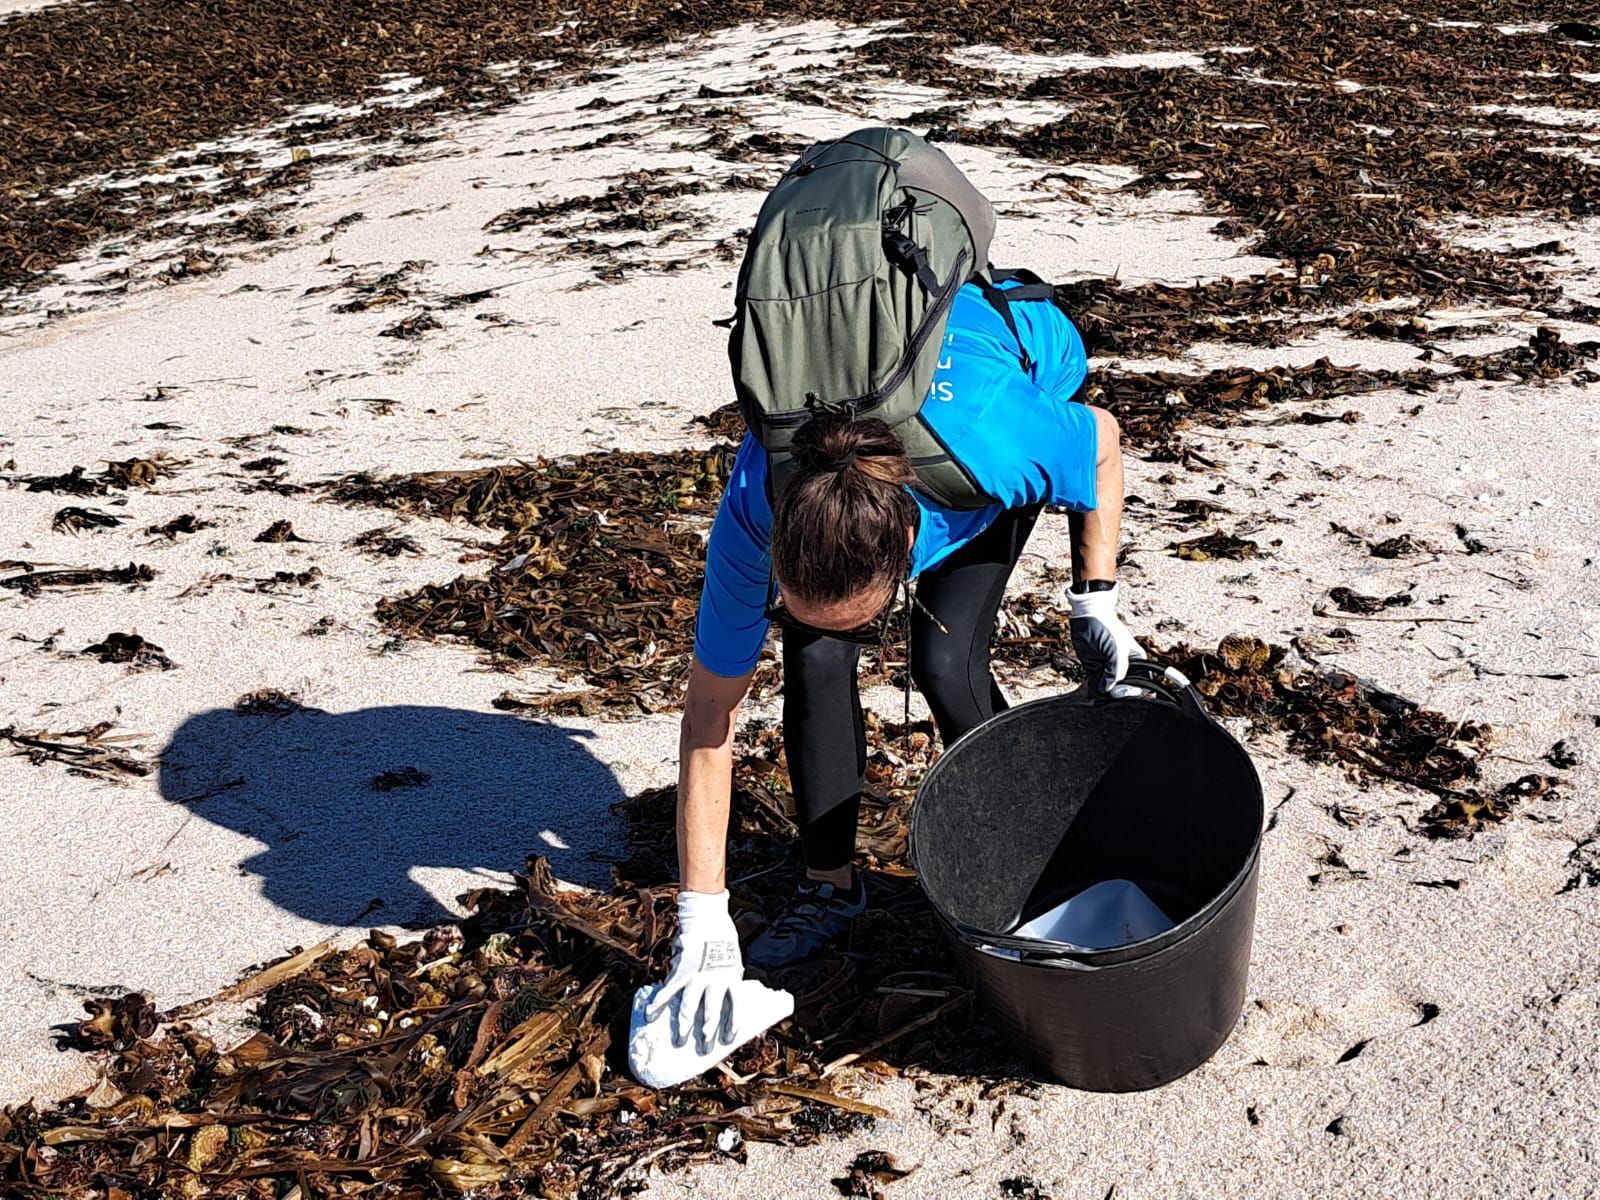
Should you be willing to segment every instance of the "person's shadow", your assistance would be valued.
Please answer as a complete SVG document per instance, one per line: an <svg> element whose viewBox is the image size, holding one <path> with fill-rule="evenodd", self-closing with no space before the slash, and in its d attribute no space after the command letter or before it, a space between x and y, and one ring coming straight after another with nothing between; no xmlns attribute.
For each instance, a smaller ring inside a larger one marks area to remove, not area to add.
<svg viewBox="0 0 1600 1200"><path fill-rule="evenodd" d="M162 796L208 821L265 842L266 848L240 864L241 871L260 877L263 896L292 914L327 925L426 927L454 917L412 876L413 868L456 868L483 873L518 870L529 853L544 854L560 878L593 886L607 883L607 869L593 852L620 844L619 823L609 807L623 796L612 772L580 743L593 734L519 717L429 706L392 706L335 714L305 707L280 714L243 715L227 708L203 711L185 720L162 753L159 783Z"/></svg>

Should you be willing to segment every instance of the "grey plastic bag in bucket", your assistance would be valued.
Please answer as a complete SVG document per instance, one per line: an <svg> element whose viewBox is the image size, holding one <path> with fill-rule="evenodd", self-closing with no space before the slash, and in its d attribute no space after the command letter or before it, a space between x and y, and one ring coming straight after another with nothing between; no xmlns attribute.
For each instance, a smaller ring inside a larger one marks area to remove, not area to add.
<svg viewBox="0 0 1600 1200"><path fill-rule="evenodd" d="M1205 712L1202 700L1181 674L1138 659L1127 679L1142 695L1123 698L1090 697L1086 689L1005 710L952 745L924 778L911 814L911 854L923 888L977 997L1040 1074L1077 1088L1111 1092L1147 1089L1176 1079L1210 1058L1231 1033L1243 1005L1253 928L1263 810L1261 783L1246 751Z"/></svg>

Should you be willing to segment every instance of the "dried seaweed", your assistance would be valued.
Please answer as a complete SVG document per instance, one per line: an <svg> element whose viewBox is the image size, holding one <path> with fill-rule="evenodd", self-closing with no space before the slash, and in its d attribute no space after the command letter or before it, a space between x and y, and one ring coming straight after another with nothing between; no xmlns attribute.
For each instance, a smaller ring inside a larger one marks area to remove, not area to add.
<svg viewBox="0 0 1600 1200"><path fill-rule="evenodd" d="M403 555L420 555L423 551L421 546L412 536L394 533L394 526L366 530L350 541L350 547L375 556L396 557Z"/></svg>
<svg viewBox="0 0 1600 1200"><path fill-rule="evenodd" d="M84 466L73 466L66 474L50 476L33 476L23 477L24 489L30 492L49 492L81 496L105 495L110 489L108 482L101 478L86 476Z"/></svg>
<svg viewBox="0 0 1600 1200"><path fill-rule="evenodd" d="M901 1179L912 1172L913 1168L900 1168L893 1155L883 1150L870 1150L858 1154L852 1161L845 1176L833 1179L832 1183L840 1195L868 1200L884 1200L885 1194L884 1187Z"/></svg>
<svg viewBox="0 0 1600 1200"><path fill-rule="evenodd" d="M1330 590L1328 596L1340 611L1356 614L1376 614L1389 607L1408 606L1413 603L1414 597L1405 592L1397 593L1381 598L1360 594L1347 587L1340 586Z"/></svg>
<svg viewBox="0 0 1600 1200"><path fill-rule="evenodd" d="M1029 1176L1008 1177L1001 1181L999 1187L1001 1196L1018 1200L1052 1200L1051 1194L1045 1191L1043 1185Z"/></svg>
<svg viewBox="0 0 1600 1200"><path fill-rule="evenodd" d="M290 588L313 585L322 575L320 568L313 566L301 572L282 570L277 571L272 575L251 580L252 590L259 592L272 592Z"/></svg>
<svg viewBox="0 0 1600 1200"><path fill-rule="evenodd" d="M81 654L95 657L103 663L116 663L129 664L137 668L158 668L164 670L172 669L174 665L160 647L148 641L136 633L110 632L99 642L85 648Z"/></svg>
<svg viewBox="0 0 1600 1200"><path fill-rule="evenodd" d="M147 458L131 458L126 460L109 462L101 477L109 486L120 489L152 487L160 479L171 476L184 463L164 453L158 453Z"/></svg>
<svg viewBox="0 0 1600 1200"><path fill-rule="evenodd" d="M1464 524L1458 523L1454 526L1454 531L1462 546L1463 552L1470 555L1488 552L1489 548L1482 540L1472 535Z"/></svg>
<svg viewBox="0 0 1600 1200"><path fill-rule="evenodd" d="M184 463L163 452L147 457L110 462L99 474L89 476L83 466L74 466L66 474L22 476L20 480L28 492L48 492L81 496L97 496L106 494L113 489L147 488L173 473Z"/></svg>
<svg viewBox="0 0 1600 1200"><path fill-rule="evenodd" d="M72 773L120 780L148 775L155 765L133 753L139 749L136 735L112 735L112 722L102 722L83 730L53 732L40 730L24 731L13 725L0 728L0 737L11 744L13 754L20 755L36 765L48 761L63 762Z"/></svg>
<svg viewBox="0 0 1600 1200"><path fill-rule="evenodd" d="M1471 792L1450 794L1443 797L1422 816L1422 829L1433 837L1468 837L1489 825L1504 821L1523 801L1546 797L1559 781L1548 775L1528 774L1506 784L1492 793Z"/></svg>
<svg viewBox="0 0 1600 1200"><path fill-rule="evenodd" d="M1566 343L1558 331L1548 327L1539 327L1525 345L1516 346L1504 351L1475 356L1463 356L1455 359L1457 366L1451 377L1520 382L1548 382L1569 377L1581 383L1600 383L1600 375L1583 365L1600 353L1600 341Z"/></svg>
<svg viewBox="0 0 1600 1200"><path fill-rule="evenodd" d="M703 180L673 177L674 172L636 171L625 175L599 196L580 195L510 210L492 219L484 227L487 232L506 234L533 228L565 245L568 255L609 257L621 250L646 245L643 241L611 242L596 239L591 235L627 232L659 233L671 227L668 241L705 227L706 218L690 210L669 206L667 202L681 197L703 193L709 189ZM658 237L649 245L662 245L663 239Z"/></svg>
<svg viewBox="0 0 1600 1200"><path fill-rule="evenodd" d="M301 494L310 490L309 486L287 482L276 468L267 468L266 473L237 484L237 490L246 494L265 492L286 496Z"/></svg>
<svg viewBox="0 0 1600 1200"><path fill-rule="evenodd" d="M1599 192L1595 167L1536 149L1539 133L1514 124L1491 143L1461 127L1477 123L1462 109L1451 115L1450 102L1467 105L1483 79L1440 70L1437 56L1406 55L1407 71L1354 91L1334 87L1322 64L1335 61L1367 83L1378 71L1353 64L1396 60L1392 45L1379 52L1380 38L1396 36L1393 17L1342 14L1338 23L1318 24L1314 54L1283 27L1269 31L1251 54L1213 54L1217 71L1106 68L1044 77L1026 86L1026 96L1073 102L1073 113L1059 122L1018 131L992 127L960 133L1046 158L1121 162L1144 170L1135 190L1169 186L1180 173L1219 211L1232 211L1258 233L1250 250L1292 262L1325 305L1394 296L1440 297L1539 289L1519 264L1443 244L1423 216L1455 212L1489 215L1538 209L1561 213L1590 210ZM1504 71L1520 43L1491 31L1428 30L1428 40L1471 44ZM1288 87L1260 86L1256 73L1296 82ZM1429 79L1426 98L1416 91L1420 75Z"/></svg>
<svg viewBox="0 0 1600 1200"><path fill-rule="evenodd" d="M1511 113L1483 115L1473 105L1516 95L1523 102L1593 108L1595 47L1553 34L1501 32L1503 22L1548 16L1529 0L1506 4L1291 12L1269 5L1217 10L1137 9L1099 0L1075 6L982 12L945 0L907 11L725 0L717 6L571 10L553 31L545 7L514 0L489 13L449 1L322 22L210 0L199 13L153 0L111 27L71 8L26 13L7 23L10 54L31 66L0 81L0 112L18 139L17 153L0 163L0 283L24 283L98 238L195 205L233 202L306 180L312 153L300 146L281 169L240 154L179 152L175 166L229 165L220 196L192 187L188 176L144 181L134 203L106 203L103 189L62 186L108 168L126 175L139 163L310 102L345 103L346 111L306 121L298 137L369 137L416 130L437 112L505 103L522 87L549 82L551 61L575 73L600 64L599 47L648 45L739 20L834 16L855 21L893 16L902 24L830 72L826 89L804 74L735 91L781 90L798 102L827 102L843 76L872 84L884 74L988 100L1024 95L1070 103L1072 115L1047 126L966 125L956 104L935 134L1001 145L1052 161L1120 161L1142 170L1136 189L1193 184L1235 237L1256 237L1251 249L1295 264L1288 287L1305 295L1260 307L1247 318L1291 332L1270 310L1327 307L1380 295L1541 297L1551 286L1516 257L1444 246L1432 229L1438 215L1581 214L1594 210L1596 169L1575 156L1544 153L1563 136ZM1210 53L1213 71L1100 68L1018 82L949 61L947 50L976 40L1026 50L1064 44L1085 52L1251 45L1249 53ZM770 160L793 152L792 136L721 128L699 148L730 160ZM355 103L392 72L416 73L438 89L412 107L375 109ZM174 268L179 276L216 269L216 256L193 252ZM79 79L96 78L121 101L106 107ZM242 232L253 238L268 228L246 215ZM1156 320L1153 327L1171 337L1185 324ZM1481 18L1451 27L1428 17Z"/></svg>
<svg viewBox="0 0 1600 1200"><path fill-rule="evenodd" d="M1355 424L1361 422L1362 414L1355 410L1348 410L1336 414L1312 412L1303 412L1281 419L1281 423L1287 423L1307 425L1318 425L1338 422L1346 424Z"/></svg>
<svg viewBox="0 0 1600 1200"><path fill-rule="evenodd" d="M1257 557L1261 551L1258 544L1252 540L1221 532L1217 532L1184 541L1171 543L1168 547L1176 557L1190 561L1201 562L1217 559L1239 560Z"/></svg>
<svg viewBox="0 0 1600 1200"><path fill-rule="evenodd" d="M1554 743L1545 753L1542 757L1549 764L1559 770L1569 770L1579 766L1582 760L1576 750L1567 739L1563 738Z"/></svg>
<svg viewBox="0 0 1600 1200"><path fill-rule="evenodd" d="M1090 373L1083 399L1113 412L1129 445L1142 450L1151 461L1188 461L1198 457L1180 447L1178 433L1195 423L1222 428L1257 410L1294 402L1307 403L1389 389L1426 392L1445 380L1459 378L1500 378L1508 363L1543 361L1560 375L1594 353L1589 343L1567 348L1569 355L1556 354L1551 347L1561 345L1558 334L1554 343L1535 334L1528 345L1493 355L1457 358L1454 370L1438 371L1420 367L1399 371L1336 365L1326 358L1301 366L1282 366L1265 369L1223 368L1199 376L1165 371L1126 371L1102 367ZM737 406L731 402L690 421L720 438L741 438L745 431ZM1072 294L1085 290L1082 284L1057 288L1058 300L1083 327L1085 314L1073 306ZM1292 414L1287 420L1353 422L1360 414ZM1102 296L1120 294L1113 285L1097 284ZM1182 294L1184 289L1165 288L1167 294ZM1188 291L1202 295L1203 286Z"/></svg>
<svg viewBox="0 0 1600 1200"><path fill-rule="evenodd" d="M217 583L226 582L238 583L244 591L256 593L274 593L294 588L313 586L323 576L320 568L313 566L303 571L278 570L269 576L249 578L243 578L227 572L205 574L179 594L179 599L209 594Z"/></svg>
<svg viewBox="0 0 1600 1200"><path fill-rule="evenodd" d="M1160 371L1126 371L1102 367L1090 373L1083 399L1108 409L1117 419L1127 441L1157 461L1178 461L1177 433L1194 423L1224 427L1255 411L1288 403L1307 403L1389 389L1426 392L1454 374L1422 368L1396 371L1336 365L1326 358L1299 367L1282 366L1265 369L1223 368L1199 375ZM743 438L745 428L736 404L731 402L690 421L720 439ZM1083 316L1065 300L1061 302L1081 325ZM1344 414L1329 417L1313 416L1314 420L1347 420ZM1470 370L1477 370L1476 360L1466 360Z"/></svg>
<svg viewBox="0 0 1600 1200"><path fill-rule="evenodd" d="M1426 543L1407 534L1401 535L1366 544L1370 556L1387 559L1393 559L1433 552L1432 548Z"/></svg>
<svg viewBox="0 0 1600 1200"><path fill-rule="evenodd" d="M378 336L407 340L418 340L427 332L443 328L442 323L429 312L420 312L405 318L395 324L380 331Z"/></svg>
<svg viewBox="0 0 1600 1200"><path fill-rule="evenodd" d="M254 542L263 543L307 542L307 539L300 537L295 533L291 522L287 520L280 520L273 523L253 538Z"/></svg>
<svg viewBox="0 0 1600 1200"><path fill-rule="evenodd" d="M1076 682L1082 677L1071 639L1069 614L1047 598L1032 592L1006 599L1003 603L992 645L992 651L996 668L1003 673L1048 667L1064 679Z"/></svg>
<svg viewBox="0 0 1600 1200"><path fill-rule="evenodd" d="M1291 651L1245 635L1224 638L1213 652L1180 645L1152 652L1155 658L1186 673L1219 717L1244 717L1285 734L1290 748L1312 760L1342 763L1357 776L1390 780L1450 798L1482 795L1471 788L1479 776L1478 756L1489 746L1490 728L1466 718L1453 720L1351 675L1293 659Z"/></svg>
<svg viewBox="0 0 1600 1200"><path fill-rule="evenodd" d="M1561 894L1587 887L1600 887L1600 824L1598 824L1577 841L1567 860L1567 865L1573 872L1561 890Z"/></svg>
<svg viewBox="0 0 1600 1200"><path fill-rule="evenodd" d="M51 519L52 531L77 533L86 530L114 528L124 523L128 518L99 510L68 506L58 510Z"/></svg>
<svg viewBox="0 0 1600 1200"><path fill-rule="evenodd" d="M136 586L154 579L157 572L147 564L132 563L122 568L63 568L35 571L30 564L24 564L21 573L0 579L0 588L11 588L28 597L36 597L46 589L72 590L111 584L131 585Z"/></svg>
<svg viewBox="0 0 1600 1200"><path fill-rule="evenodd" d="M590 717L602 715L607 707L599 689L590 688L572 691L550 692L531 695L521 695L509 692L503 693L491 702L493 707L505 711L527 712L554 716L571 715Z"/></svg>
<svg viewBox="0 0 1600 1200"><path fill-rule="evenodd" d="M144 531L146 535L154 537L164 537L174 542L179 535L194 533L201 529L212 527L216 523L198 519L193 513L185 513L163 524L149 526Z"/></svg>
<svg viewBox="0 0 1600 1200"><path fill-rule="evenodd" d="M414 294L408 285L411 277L433 265L425 260L408 260L398 267L375 275L352 273L339 283L308 288L303 294L308 296L338 289L353 293L352 299L332 305L332 311L343 314L366 311L409 299Z"/></svg>
<svg viewBox="0 0 1600 1200"><path fill-rule="evenodd" d="M1401 372L1337 366L1325 358L1303 366L1265 369L1225 368L1197 376L1166 372L1096 371L1090 378L1085 398L1112 411L1132 444L1152 448L1171 447L1179 430L1196 421L1215 426L1230 424L1247 412L1291 402L1311 402L1387 389L1426 390L1434 386L1438 373L1421 368Z"/></svg>
<svg viewBox="0 0 1600 1200"><path fill-rule="evenodd" d="M327 489L333 499L464 520L506 531L495 551L496 567L488 576L464 577L379 603L379 617L400 635L464 637L496 657L537 661L568 675L579 673L603 694L607 709L648 713L674 705L685 674L703 552L701 533L714 511L732 454L726 449L660 454L614 453L465 472L442 472L388 479L349 475Z"/></svg>
<svg viewBox="0 0 1600 1200"><path fill-rule="evenodd" d="M748 432L736 402L728 402L709 413L691 418L691 425L705 429L711 436L719 441L739 442Z"/></svg>
<svg viewBox="0 0 1600 1200"><path fill-rule="evenodd" d="M304 707L298 697L274 688L262 688L241 696L234 703L234 711L242 715L269 715L280 716L299 711Z"/></svg>

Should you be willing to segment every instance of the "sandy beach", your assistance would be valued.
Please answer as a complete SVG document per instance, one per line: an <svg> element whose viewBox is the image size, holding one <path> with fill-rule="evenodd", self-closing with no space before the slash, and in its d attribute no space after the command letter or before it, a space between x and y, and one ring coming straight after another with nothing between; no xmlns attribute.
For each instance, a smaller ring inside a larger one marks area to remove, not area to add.
<svg viewBox="0 0 1600 1200"><path fill-rule="evenodd" d="M0 1102L53 1101L94 1083L94 1058L54 1047L51 1026L80 1019L85 997L138 989L171 1006L207 996L292 947L423 929L462 914L459 896L543 854L569 884L604 888L627 831L613 803L675 778L675 717L534 719L495 708L500 693L573 685L531 665L498 670L465 645L398 638L375 618L375 603L479 568L493 532L266 489L352 474L457 470L609 450L666 451L712 444L692 421L729 399L723 331L739 247L765 186L791 155L786 146L871 122L1022 127L1059 120L1071 101L963 94L847 68L881 30L816 21L744 25L646 51L616 50L610 78L552 72L548 86L492 111L440 117L414 142L285 136L310 110L218 143L310 170L292 189L184 217L191 228L117 237L0 302L0 559L35 567L149 565L145 584L0 596L0 727L63 732L106 723L156 769L119 782L12 754L1 757ZM1552 381L1450 379L1425 393L1394 387L1310 405L1327 422L1296 422L1274 407L1183 431L1208 471L1129 455L1124 614L1135 635L1202 646L1248 632L1452 717L1491 725L1484 784L1549 772L1558 786L1468 839L1430 839L1417 826L1435 796L1303 758L1275 729L1232 723L1259 767L1270 812L1246 1011L1226 1046L1194 1074L1149 1094L1099 1096L1047 1084L985 1096L984 1081L905 1075L860 1093L893 1115L869 1130L799 1149L751 1143L747 1157L651 1176L650 1195L822 1197L862 1150L887 1150L912 1171L884 1194L911 1197L1600 1196L1600 590L1600 413L1593 384L1572 373ZM1138 191L1125 164L1049 161L959 138L945 146L1002 213L993 259L1056 279L1185 285L1283 270L1179 178ZM1403 371L1526 344L1540 326L1577 345L1600 337L1584 310L1475 302L1427 314L1434 341L1376 340L1331 323L1276 346L1201 339L1167 357L1100 354L1097 369L1192 372L1314 363ZM1600 302L1600 220L1543 213L1494 221L1463 215L1437 223L1452 247L1538 247L1572 306ZM648 231L596 232L536 214L520 225L502 214L602 192L627 179L715 183L673 199ZM1103 55L963 48L962 69L1004 75L1147 67L1201 71L1215 44ZM1261 545L1250 561L1188 561L1171 555L1173 503L1197 497L1223 506L1213 525ZM25 488L23 479L163 454L173 471L151 485L84 499ZM1045 516L1012 589L1062 596L1047 568L1068 558L1066 516ZM101 662L80 652L113 631L136 632L170 658L170 669ZM1335 587L1415 601L1366 615L1327 610ZM350 545L364 531L394 527L421 552L380 558ZM239 716L236 700L269 687L300 701L288 716ZM117 527L74 532L51 527L64 504L104 509ZM1564 108L1552 128L1600 138L1600 111ZM407 298L339 312L391 275ZM1065 686L1044 669L1011 683L1023 700ZM1406 534L1424 551L1375 558L1365 543ZM398 79L373 104L425 95L429 81ZM426 782L382 792L373 778L408 767ZM182 538L148 532L186 513L201 525ZM745 162L718 152L721 144L766 134ZM715 94L770 80L788 81L728 105ZM264 222L257 241L228 231L252 212ZM283 520L302 541L255 540ZM897 692L868 697L897 716ZM217 1036L242 1036L233 1011Z"/></svg>

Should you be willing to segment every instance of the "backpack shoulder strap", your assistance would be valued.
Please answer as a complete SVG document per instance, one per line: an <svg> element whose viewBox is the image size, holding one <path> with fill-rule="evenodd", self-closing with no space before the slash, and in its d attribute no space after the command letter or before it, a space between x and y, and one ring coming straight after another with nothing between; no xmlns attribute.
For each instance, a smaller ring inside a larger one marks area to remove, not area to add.
<svg viewBox="0 0 1600 1200"><path fill-rule="evenodd" d="M1018 346L1021 369L1025 372L1031 372L1034 363L1023 344L1010 305L1015 302L1048 301L1053 299L1055 288L1027 269L997 270L991 267L986 274L976 274L972 280L980 289L986 300L1003 319ZM1017 287L1003 288L999 285L1017 280Z"/></svg>

